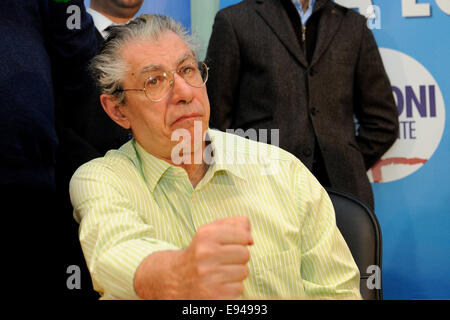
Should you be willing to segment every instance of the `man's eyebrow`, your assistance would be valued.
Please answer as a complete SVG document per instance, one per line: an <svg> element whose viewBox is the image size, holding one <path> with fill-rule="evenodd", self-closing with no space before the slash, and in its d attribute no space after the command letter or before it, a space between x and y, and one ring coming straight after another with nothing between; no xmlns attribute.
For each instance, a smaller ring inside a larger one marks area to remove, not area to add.
<svg viewBox="0 0 450 320"><path fill-rule="evenodd" d="M188 59L190 58L194 58L194 56L190 53L185 53L181 58L177 60L176 65L178 66Z"/></svg>
<svg viewBox="0 0 450 320"><path fill-rule="evenodd" d="M149 72L155 71L164 70L163 66L159 64L160 65L150 65L143 68L139 73L140 75L145 74Z"/></svg>
<svg viewBox="0 0 450 320"><path fill-rule="evenodd" d="M166 69L160 64L152 64L154 65L149 65L144 67L139 73L140 75L145 74L149 72L156 71L162 71ZM185 53L183 56L176 61L176 66L178 66L190 58L194 58L195 59L193 55L190 53Z"/></svg>

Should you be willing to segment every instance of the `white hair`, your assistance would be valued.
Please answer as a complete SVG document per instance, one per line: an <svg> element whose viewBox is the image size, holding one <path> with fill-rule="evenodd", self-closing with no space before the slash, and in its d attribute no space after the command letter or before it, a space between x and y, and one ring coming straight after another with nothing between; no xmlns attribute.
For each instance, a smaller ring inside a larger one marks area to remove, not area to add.
<svg viewBox="0 0 450 320"><path fill-rule="evenodd" d="M114 94L118 103L125 103L125 93L117 90L122 89L121 84L129 68L121 56L122 49L126 43L142 40L151 40L156 41L165 32L170 31L178 35L192 52L195 58L198 56L198 41L191 35L189 35L185 28L178 22L168 16L143 14L123 25L116 25L108 28L109 35L103 47L98 55L92 59L89 68L94 77L101 92L107 94Z"/></svg>

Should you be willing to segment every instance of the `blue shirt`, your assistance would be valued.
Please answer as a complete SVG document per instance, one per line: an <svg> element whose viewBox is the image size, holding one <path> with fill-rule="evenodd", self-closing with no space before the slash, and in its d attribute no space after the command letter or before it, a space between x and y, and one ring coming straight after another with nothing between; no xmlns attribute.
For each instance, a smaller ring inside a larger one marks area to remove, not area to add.
<svg viewBox="0 0 450 320"><path fill-rule="evenodd" d="M316 0L309 0L309 4L308 8L305 13L302 8L302 4L301 4L300 0L292 0L293 3L296 7L300 15L302 26L305 26L307 22L307 21L311 15L314 7L315 1Z"/></svg>

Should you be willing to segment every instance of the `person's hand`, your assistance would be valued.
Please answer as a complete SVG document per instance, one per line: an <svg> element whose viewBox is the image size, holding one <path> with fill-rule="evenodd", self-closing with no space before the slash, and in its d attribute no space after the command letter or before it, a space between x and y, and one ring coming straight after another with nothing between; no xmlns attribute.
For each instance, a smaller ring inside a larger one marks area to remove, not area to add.
<svg viewBox="0 0 450 320"><path fill-rule="evenodd" d="M253 240L250 232L250 221L245 217L231 217L226 219L217 220L211 223L200 227L188 247L182 251L177 264L180 268L179 272L180 290L181 297L192 299L231 299L239 297L243 292L243 281L249 276L249 270L247 264L250 258L250 253L247 246L253 244Z"/></svg>

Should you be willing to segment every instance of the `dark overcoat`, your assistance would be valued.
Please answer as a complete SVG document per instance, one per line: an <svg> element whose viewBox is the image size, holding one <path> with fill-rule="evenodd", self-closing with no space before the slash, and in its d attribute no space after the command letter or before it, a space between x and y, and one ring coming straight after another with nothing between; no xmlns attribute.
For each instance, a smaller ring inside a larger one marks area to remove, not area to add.
<svg viewBox="0 0 450 320"><path fill-rule="evenodd" d="M294 27L281 0L247 0L219 11L216 16L206 58L210 68L210 76L207 85L211 106L211 127L223 130L230 128L279 129L279 146L297 156L311 170L316 146L320 148L331 187L354 194L373 207L373 194L366 172L390 147L396 141L398 129L398 115L390 83L385 71L376 42L362 15L328 0L317 0L312 15L320 14L314 52L309 63L304 54L298 32ZM355 117L358 123L355 127Z"/></svg>

